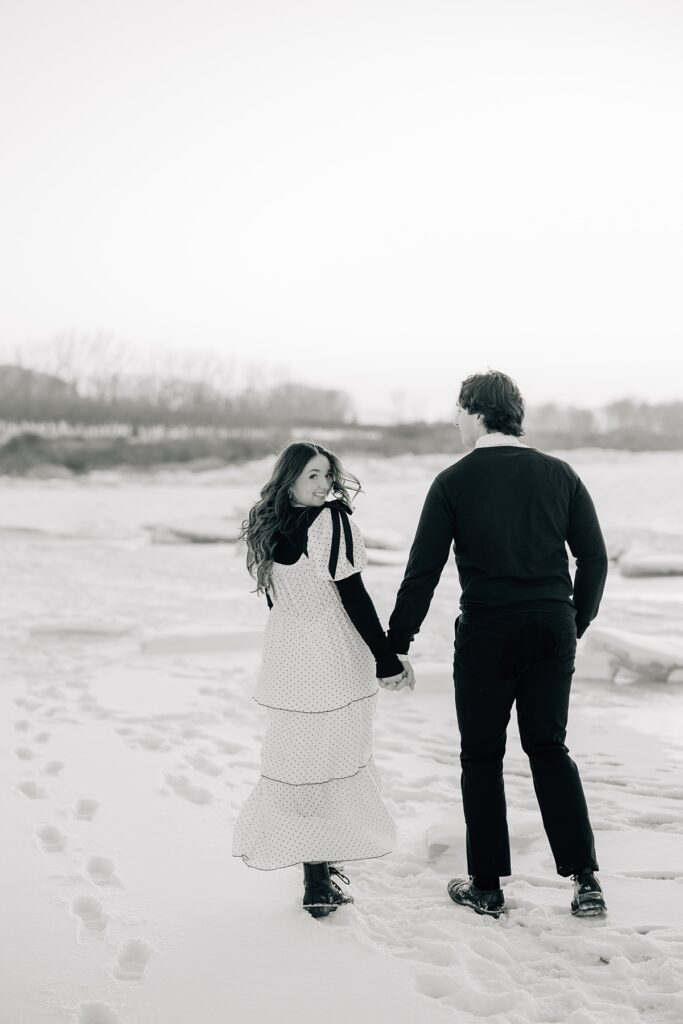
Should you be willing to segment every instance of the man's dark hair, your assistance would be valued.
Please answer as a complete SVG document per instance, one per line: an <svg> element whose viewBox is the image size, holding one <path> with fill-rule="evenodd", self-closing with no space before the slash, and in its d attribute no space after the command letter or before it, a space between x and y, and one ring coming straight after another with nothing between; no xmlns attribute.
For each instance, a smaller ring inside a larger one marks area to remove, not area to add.
<svg viewBox="0 0 683 1024"><path fill-rule="evenodd" d="M523 434L522 423L524 412L524 401L518 387L513 379L498 370L469 376L462 384L458 401L460 406L469 413L480 414L488 432L500 432L518 437Z"/></svg>

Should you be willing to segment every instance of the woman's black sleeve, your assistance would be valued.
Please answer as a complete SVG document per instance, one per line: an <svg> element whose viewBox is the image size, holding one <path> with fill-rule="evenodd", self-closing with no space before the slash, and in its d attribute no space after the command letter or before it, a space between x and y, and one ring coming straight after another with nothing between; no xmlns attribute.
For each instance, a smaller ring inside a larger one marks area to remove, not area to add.
<svg viewBox="0 0 683 1024"><path fill-rule="evenodd" d="M403 665L392 649L381 625L371 598L364 586L360 573L356 573L342 580L336 582L342 604L356 630L368 646L376 661L376 677L385 678L399 674L403 671Z"/></svg>

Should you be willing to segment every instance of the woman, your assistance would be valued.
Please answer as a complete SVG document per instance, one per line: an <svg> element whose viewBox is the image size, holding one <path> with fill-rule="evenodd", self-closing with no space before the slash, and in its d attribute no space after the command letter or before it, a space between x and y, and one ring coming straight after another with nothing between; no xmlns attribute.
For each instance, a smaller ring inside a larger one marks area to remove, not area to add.
<svg viewBox="0 0 683 1024"><path fill-rule="evenodd" d="M396 828L382 801L380 779L372 757L372 723L378 692L378 678L395 684L407 678L401 662L391 649L359 574L368 564L361 534L350 518L351 508L345 480L360 486L355 477L346 477L337 456L319 445L296 441L279 455L272 475L244 523L242 534L247 543L247 567L257 582L257 592L266 594L270 610L265 631L262 666L255 699L268 709L268 726L262 749L261 776L240 814L234 832L233 853L254 868L273 869L304 863L304 909L319 918L354 900L340 889L334 878L350 883L333 862L380 857L392 851ZM325 501L331 490L335 500Z"/></svg>

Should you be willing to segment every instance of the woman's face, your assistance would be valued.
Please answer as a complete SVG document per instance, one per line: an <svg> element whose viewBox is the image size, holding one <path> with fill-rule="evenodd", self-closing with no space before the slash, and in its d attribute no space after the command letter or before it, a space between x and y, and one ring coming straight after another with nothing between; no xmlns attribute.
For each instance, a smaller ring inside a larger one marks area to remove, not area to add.
<svg viewBox="0 0 683 1024"><path fill-rule="evenodd" d="M307 506L319 506L323 504L334 480L334 476L329 460L325 456L316 454L307 464L303 471L291 486L292 499L295 504Z"/></svg>

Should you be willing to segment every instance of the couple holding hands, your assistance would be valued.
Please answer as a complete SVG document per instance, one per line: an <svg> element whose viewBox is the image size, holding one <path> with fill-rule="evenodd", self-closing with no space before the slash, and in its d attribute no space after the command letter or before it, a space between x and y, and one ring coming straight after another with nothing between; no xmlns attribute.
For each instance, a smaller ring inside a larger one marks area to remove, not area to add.
<svg viewBox="0 0 683 1024"><path fill-rule="evenodd" d="M360 575L368 563L361 534L354 520L347 485L358 492L359 480L345 473L337 456L320 445L296 441L285 448L243 527L248 567L269 607L256 700L267 708L268 724L262 749L260 778L238 816L232 851L252 867L269 870L303 863L305 909L314 917L326 916L354 900L337 882L350 883L339 865L386 855L393 850L397 831L381 796L381 781L372 757L372 725L379 689L415 688L415 675L406 655L424 620L444 566L453 548L462 590L454 644L454 691L461 746L461 780L468 878L451 878L446 888L454 904L497 918L506 910L501 878L511 873L503 773L506 733L513 703L545 829L559 875L573 878L572 914L590 916L605 913L591 824L579 774L564 742L577 640L597 614L607 574L607 553L593 503L582 481L567 463L521 443L524 402L515 382L501 372L489 372L468 377L459 390L457 424L468 453L436 476L428 491L386 634ZM575 560L574 580L570 574L567 545Z"/></svg>

